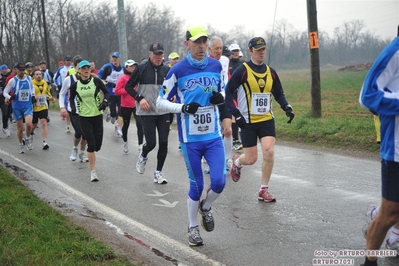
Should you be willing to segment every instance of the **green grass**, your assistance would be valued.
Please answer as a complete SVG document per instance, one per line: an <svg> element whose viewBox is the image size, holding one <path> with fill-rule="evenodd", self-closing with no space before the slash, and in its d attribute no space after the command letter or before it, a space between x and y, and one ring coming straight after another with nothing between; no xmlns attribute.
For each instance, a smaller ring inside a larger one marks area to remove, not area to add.
<svg viewBox="0 0 399 266"><path fill-rule="evenodd" d="M0 169L0 265L132 265L127 259L116 256L113 250L96 240L81 227L76 226L71 220L61 215L34 195L18 180L1 167Z"/></svg>
<svg viewBox="0 0 399 266"><path fill-rule="evenodd" d="M295 114L295 118L291 124L285 123L288 119L285 114L279 107L278 103L274 102L274 110L276 121L277 140L292 141L314 146L319 146L344 150L351 150L365 152L378 153L379 147L376 143L375 131L372 114L367 110L360 107L358 100L361 87L367 71L351 72L340 72L336 69L331 69L327 70L322 70L320 74L321 92L321 102L322 118L311 118L310 75L309 71L284 72L278 73L284 89L288 101L292 106Z"/></svg>

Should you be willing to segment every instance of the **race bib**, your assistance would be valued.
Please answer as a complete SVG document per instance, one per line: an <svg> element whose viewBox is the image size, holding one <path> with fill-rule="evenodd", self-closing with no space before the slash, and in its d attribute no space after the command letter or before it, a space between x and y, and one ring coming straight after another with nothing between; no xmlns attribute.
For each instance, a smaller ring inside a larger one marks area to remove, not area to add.
<svg viewBox="0 0 399 266"><path fill-rule="evenodd" d="M197 111L194 115L189 115L189 134L193 135L206 134L211 133L209 132L214 132L215 128L214 113L214 107L212 106L207 106L205 107L199 107Z"/></svg>
<svg viewBox="0 0 399 266"><path fill-rule="evenodd" d="M251 114L258 115L262 115L267 114L270 110L270 104L271 94L269 93L254 93L252 94L251 107Z"/></svg>
<svg viewBox="0 0 399 266"><path fill-rule="evenodd" d="M45 106L47 104L46 97L47 96L39 96L36 101L36 106Z"/></svg>
<svg viewBox="0 0 399 266"><path fill-rule="evenodd" d="M18 96L18 101L29 101L29 91L27 90L23 91L19 91Z"/></svg>

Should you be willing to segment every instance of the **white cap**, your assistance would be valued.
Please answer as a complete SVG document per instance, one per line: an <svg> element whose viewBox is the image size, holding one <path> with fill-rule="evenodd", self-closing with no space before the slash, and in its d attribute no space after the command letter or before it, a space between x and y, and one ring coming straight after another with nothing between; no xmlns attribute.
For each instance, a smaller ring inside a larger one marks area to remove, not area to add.
<svg viewBox="0 0 399 266"><path fill-rule="evenodd" d="M135 65L137 65L137 62L133 61L135 60L130 59L125 62L125 67Z"/></svg>
<svg viewBox="0 0 399 266"><path fill-rule="evenodd" d="M241 50L238 44L234 43L230 45L228 49L231 51L236 50L240 50L241 52Z"/></svg>

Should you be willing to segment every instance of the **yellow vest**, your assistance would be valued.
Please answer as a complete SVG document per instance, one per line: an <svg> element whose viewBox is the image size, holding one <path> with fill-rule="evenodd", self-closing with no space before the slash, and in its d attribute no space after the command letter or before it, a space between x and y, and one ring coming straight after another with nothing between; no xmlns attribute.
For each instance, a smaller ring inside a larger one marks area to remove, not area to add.
<svg viewBox="0 0 399 266"><path fill-rule="evenodd" d="M266 72L262 73L258 73L254 71L244 62L243 64L247 71L247 79L243 86L245 92L247 103L249 117L250 123L256 123L271 120L273 117L271 106L272 98L271 92L273 84L273 80L269 66L266 65ZM253 114L255 106L252 106L259 100L265 99L261 97L258 99L253 98L254 95L269 94L268 101L265 100L265 102L257 105L256 108L260 109L265 108L269 108L268 112L264 114Z"/></svg>

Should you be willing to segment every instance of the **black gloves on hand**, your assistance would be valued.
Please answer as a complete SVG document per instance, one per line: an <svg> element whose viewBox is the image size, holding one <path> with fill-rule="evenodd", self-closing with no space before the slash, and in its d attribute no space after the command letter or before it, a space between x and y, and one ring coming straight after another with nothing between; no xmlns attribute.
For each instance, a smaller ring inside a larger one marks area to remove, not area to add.
<svg viewBox="0 0 399 266"><path fill-rule="evenodd" d="M246 126L246 122L244 118L238 109L237 109L232 113L236 120L236 124L241 128L245 128Z"/></svg>
<svg viewBox="0 0 399 266"><path fill-rule="evenodd" d="M36 101L35 96L32 96L31 100L33 105L34 103L35 105Z"/></svg>
<svg viewBox="0 0 399 266"><path fill-rule="evenodd" d="M193 103L185 104L182 106L182 112L184 113L191 114L195 114L198 109L200 106L201 105L195 102L191 102Z"/></svg>
<svg viewBox="0 0 399 266"><path fill-rule="evenodd" d="M224 99L223 95L219 92L214 91L212 92L213 94L210 98L210 103L214 105L219 105L224 103Z"/></svg>
<svg viewBox="0 0 399 266"><path fill-rule="evenodd" d="M290 118L287 122L287 123L291 123L295 116L295 115L292 111L292 106L288 104L283 107L284 112L285 110L286 116Z"/></svg>
<svg viewBox="0 0 399 266"><path fill-rule="evenodd" d="M107 99L104 99L102 103L99 105L98 110L100 111L104 111L108 105L108 103Z"/></svg>
<svg viewBox="0 0 399 266"><path fill-rule="evenodd" d="M106 85L110 87L115 88L116 84L112 82L107 82Z"/></svg>
<svg viewBox="0 0 399 266"><path fill-rule="evenodd" d="M56 91L60 91L62 87L61 85L58 85Z"/></svg>
<svg viewBox="0 0 399 266"><path fill-rule="evenodd" d="M16 96L15 94L11 96L9 100L11 100L9 101L15 100Z"/></svg>

